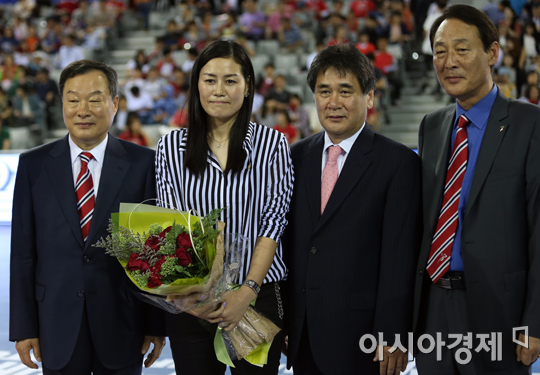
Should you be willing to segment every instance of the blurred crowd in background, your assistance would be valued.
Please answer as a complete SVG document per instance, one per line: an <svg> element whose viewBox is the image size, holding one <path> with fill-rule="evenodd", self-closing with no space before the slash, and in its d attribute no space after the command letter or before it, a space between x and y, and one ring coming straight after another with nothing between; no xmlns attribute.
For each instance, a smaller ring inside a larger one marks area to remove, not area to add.
<svg viewBox="0 0 540 375"><path fill-rule="evenodd" d="M425 76L418 86L418 94L429 92L442 100L444 96L432 73L432 54L429 42L429 28L447 4L445 0L352 0L346 1L302 0L263 1L247 0L92 0L19 0L0 0L0 147L11 149L9 129L26 127L38 145L50 139L52 130L63 128L57 83L60 71L71 62L85 58L112 62L115 50L126 51L125 40L133 36L152 35L152 44L145 48L133 48L127 63L114 65L120 76L120 103L112 134L148 146L156 142L142 130L156 124L173 128L186 126L186 100L189 89L191 68L199 52L212 40L227 38L242 44L252 59L257 77L257 94L254 102L253 120L283 132L291 143L320 130L311 94L306 84L307 71L315 55L327 45L352 42L373 62L377 77L375 107L368 112L367 123L377 131L381 123L390 123L387 108L400 105L401 89L411 60L425 62ZM494 74L496 82L506 95L538 104L540 95L539 83L538 44L540 37L540 1L505 0L485 6L484 10L499 28L501 52Z"/></svg>

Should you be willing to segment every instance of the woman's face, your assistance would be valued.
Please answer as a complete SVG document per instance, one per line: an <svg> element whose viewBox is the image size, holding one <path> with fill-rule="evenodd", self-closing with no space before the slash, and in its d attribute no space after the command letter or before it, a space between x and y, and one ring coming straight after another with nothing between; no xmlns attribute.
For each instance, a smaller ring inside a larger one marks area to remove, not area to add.
<svg viewBox="0 0 540 375"><path fill-rule="evenodd" d="M241 66L232 59L226 58L216 58L211 60L201 69L198 82L199 93L202 106L206 113L215 120L217 126L225 124L230 125L234 122L243 103L245 97L248 93L248 89L247 84L242 73Z"/></svg>

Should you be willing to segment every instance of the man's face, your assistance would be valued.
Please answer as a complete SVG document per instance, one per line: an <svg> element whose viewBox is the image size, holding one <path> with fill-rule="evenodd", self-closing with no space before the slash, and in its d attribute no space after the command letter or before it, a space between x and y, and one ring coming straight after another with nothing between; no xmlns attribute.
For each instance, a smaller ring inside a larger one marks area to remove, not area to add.
<svg viewBox="0 0 540 375"><path fill-rule="evenodd" d="M491 68L497 60L499 49L498 43L494 41L487 53L485 51L476 26L470 25L456 19L446 19L439 27L434 37L434 65L439 82L448 94L457 99L460 104L466 111L489 93L493 86Z"/></svg>
<svg viewBox="0 0 540 375"><path fill-rule="evenodd" d="M329 68L325 73L320 72L317 78L314 94L319 121L333 142L337 144L353 135L362 127L366 118L367 110L373 107L373 103L374 89L370 90L367 94L364 94L356 77L351 72L342 77L334 68Z"/></svg>
<svg viewBox="0 0 540 375"><path fill-rule="evenodd" d="M104 140L111 125L118 107L118 96L112 99L108 87L108 81L105 75L100 71L95 70L86 74L77 76L66 80L63 92L63 115L66 126L74 143L84 150L90 150L96 146Z"/></svg>

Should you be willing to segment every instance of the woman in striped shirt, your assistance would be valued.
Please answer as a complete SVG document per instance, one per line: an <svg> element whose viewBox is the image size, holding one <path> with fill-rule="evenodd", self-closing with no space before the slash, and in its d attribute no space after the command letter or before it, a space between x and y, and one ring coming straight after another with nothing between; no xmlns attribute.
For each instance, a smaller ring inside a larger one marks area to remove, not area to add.
<svg viewBox="0 0 540 375"><path fill-rule="evenodd" d="M278 283L287 277L287 269L284 263L280 238L285 227L294 178L288 145L284 136L278 132L250 121L255 86L253 66L243 48L236 43L228 41L216 41L203 50L195 62L192 73L188 112L188 128L172 132L161 139L157 145L156 168L158 199L180 210L194 209L202 216L214 209L225 207L220 219L226 223L225 233L239 233L249 238L250 244L244 254L238 290L229 292L221 305L206 304L185 314L167 315L167 326L177 374L223 374L226 366L217 361L212 346L217 323L228 332L235 327L252 301L257 298L255 308L282 327L282 309ZM282 333L275 337L270 351L267 365L261 368L243 361L235 361L236 368L230 370L235 374L278 374ZM214 324L205 328L197 318Z"/></svg>

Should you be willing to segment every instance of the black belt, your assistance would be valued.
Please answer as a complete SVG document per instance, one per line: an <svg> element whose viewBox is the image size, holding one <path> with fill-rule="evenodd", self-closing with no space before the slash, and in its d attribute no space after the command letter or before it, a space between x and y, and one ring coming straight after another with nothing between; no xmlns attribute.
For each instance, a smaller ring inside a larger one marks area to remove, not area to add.
<svg viewBox="0 0 540 375"><path fill-rule="evenodd" d="M464 276L464 272L449 271L438 280L435 284L436 285L442 288L452 290L466 290L466 288Z"/></svg>

